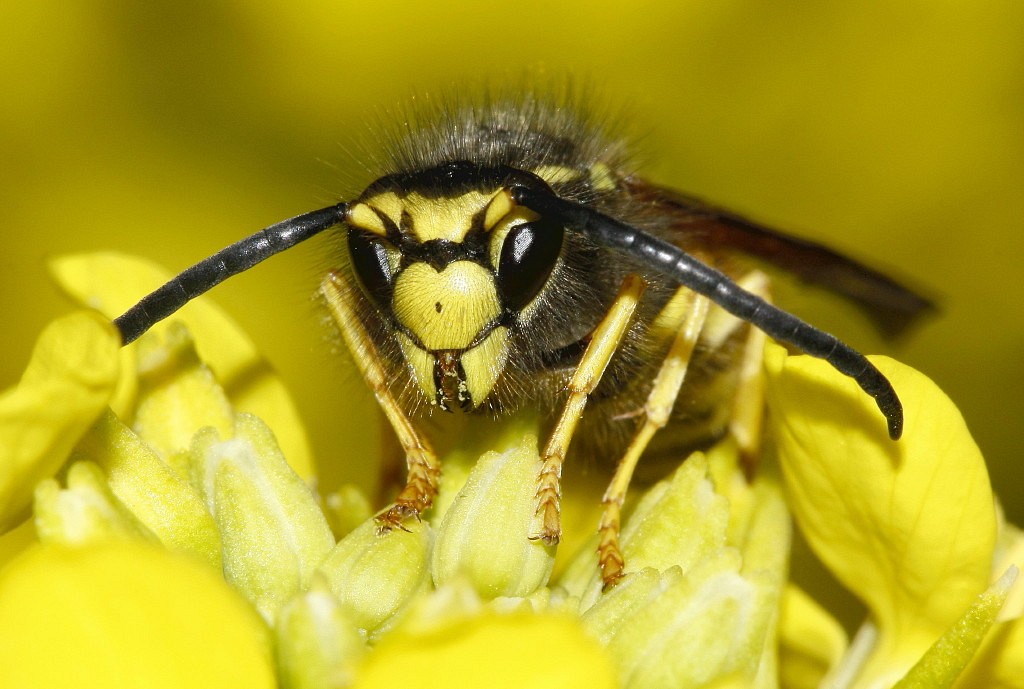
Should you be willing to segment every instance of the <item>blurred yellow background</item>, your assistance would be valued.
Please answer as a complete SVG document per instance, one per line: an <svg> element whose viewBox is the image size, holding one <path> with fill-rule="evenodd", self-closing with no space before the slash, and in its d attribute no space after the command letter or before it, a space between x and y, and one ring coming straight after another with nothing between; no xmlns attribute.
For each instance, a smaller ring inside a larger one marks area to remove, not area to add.
<svg viewBox="0 0 1024 689"><path fill-rule="evenodd" d="M782 285L778 301L864 350L890 352L934 377L958 402L985 453L1011 517L1024 523L1019 443L1024 407L1024 310L1020 307L1024 222L1024 5L1017 0L994 2L668 2L365 3L306 0L283 2L66 3L17 1L0 4L0 311L4 320L0 384L14 382L43 323L70 308L47 278L46 256L112 248L149 257L176 271L270 222L341 199L374 176L345 152L383 112L417 95L471 84L517 82L527 73L577 78L614 109L624 110L649 177L841 249L939 295L943 312L897 344L882 342L858 314L829 298ZM352 436L378 442L373 405L358 379L333 357L311 301L328 243L320 238L219 287L213 297L235 315L286 378L300 405L328 480L367 478L365 461L338 467Z"/></svg>

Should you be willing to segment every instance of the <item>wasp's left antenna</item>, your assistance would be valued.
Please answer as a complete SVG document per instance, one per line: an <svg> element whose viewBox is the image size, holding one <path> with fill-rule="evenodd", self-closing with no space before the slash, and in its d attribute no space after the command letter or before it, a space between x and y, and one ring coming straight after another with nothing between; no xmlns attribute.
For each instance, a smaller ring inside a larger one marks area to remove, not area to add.
<svg viewBox="0 0 1024 689"><path fill-rule="evenodd" d="M702 263L678 247L581 204L560 198L551 191L534 189L524 186L513 186L510 193L515 201L538 213L549 214L581 232L601 245L621 251L638 259L648 266L700 294L730 313L760 329L775 340L791 344L808 354L825 360L837 370L853 379L874 400L887 421L889 435L894 441L901 436L904 421L902 405L890 382L867 358L832 335L816 328L743 289L722 273Z"/></svg>
<svg viewBox="0 0 1024 689"><path fill-rule="evenodd" d="M227 247L183 271L171 280L142 299L113 321L121 335L123 344L131 343L155 324L172 314L191 300L232 276L245 271L262 261L303 241L345 220L348 204L342 203L299 215L272 225Z"/></svg>

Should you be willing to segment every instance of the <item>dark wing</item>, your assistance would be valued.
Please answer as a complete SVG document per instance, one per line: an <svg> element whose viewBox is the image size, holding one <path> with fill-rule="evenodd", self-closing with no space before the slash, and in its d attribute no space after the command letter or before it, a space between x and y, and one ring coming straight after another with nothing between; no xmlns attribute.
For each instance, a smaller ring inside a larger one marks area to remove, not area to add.
<svg viewBox="0 0 1024 689"><path fill-rule="evenodd" d="M706 204L675 191L634 179L626 182L634 199L641 200L652 211L662 217L670 218L669 228L686 234L686 242L708 247L713 251L718 248L742 254L787 271L806 283L825 288L849 300L862 309L885 336L896 337L918 319L936 309L933 302L883 274L822 245L759 225L735 214Z"/></svg>

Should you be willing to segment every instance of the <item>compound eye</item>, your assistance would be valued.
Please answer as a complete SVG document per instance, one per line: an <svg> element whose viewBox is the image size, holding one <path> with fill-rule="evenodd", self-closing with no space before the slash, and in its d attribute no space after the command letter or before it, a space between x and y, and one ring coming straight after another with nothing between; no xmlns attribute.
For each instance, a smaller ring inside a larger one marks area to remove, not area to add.
<svg viewBox="0 0 1024 689"><path fill-rule="evenodd" d="M564 228L556 222L541 220L519 224L509 231L502 244L497 273L497 283L504 299L505 306L517 311L523 309L537 295L548 279L561 252L564 236Z"/></svg>
<svg viewBox="0 0 1024 689"><path fill-rule="evenodd" d="M355 229L348 231L348 244L352 264L359 282L365 294L379 306L386 307L390 302L391 298L393 274L386 250L382 242L368 233Z"/></svg>

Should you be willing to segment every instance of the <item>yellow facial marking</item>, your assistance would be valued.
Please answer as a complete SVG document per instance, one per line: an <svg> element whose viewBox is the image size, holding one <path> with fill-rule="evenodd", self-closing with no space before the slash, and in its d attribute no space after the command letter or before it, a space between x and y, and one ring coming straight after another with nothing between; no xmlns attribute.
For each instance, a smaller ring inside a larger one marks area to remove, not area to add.
<svg viewBox="0 0 1024 689"><path fill-rule="evenodd" d="M474 216L486 207L493 194L485 194L478 191L472 191L457 197L427 198L417 193L410 193L406 198L405 210L411 217L413 235L421 242L439 239L460 243L471 228Z"/></svg>
<svg viewBox="0 0 1024 689"><path fill-rule="evenodd" d="M397 338L406 361L412 369L413 378L426 397L432 404L436 402L436 389L433 374L434 359L430 354L416 346L410 338L399 332Z"/></svg>
<svg viewBox="0 0 1024 689"><path fill-rule="evenodd" d="M504 327L497 327L477 346L464 353L461 358L462 367L466 375L466 384L474 406L480 405L490 393L498 377L506 365L508 354L508 330Z"/></svg>
<svg viewBox="0 0 1024 689"><path fill-rule="evenodd" d="M500 314L500 303L492 274L480 265L466 261L457 261L448 265L440 273L426 263L415 263L401 272L395 281L392 304L393 312L400 323L414 333L424 347L430 350L466 348L483 327Z"/></svg>
<svg viewBox="0 0 1024 689"><path fill-rule="evenodd" d="M376 194L350 208L348 218L350 224L380 235L385 235L385 226L378 214L382 213L398 227L409 231L414 238L421 242L440 239L456 242L461 242L472 228L473 220L482 211L486 209L484 224L488 230L515 206L507 191L501 190L487 192L471 191L459 196L433 198L414 192L400 196L391 191ZM403 225L402 218L407 215L408 225Z"/></svg>
<svg viewBox="0 0 1024 689"><path fill-rule="evenodd" d="M386 236L386 228L384 223L375 211L368 205L364 203L357 203L349 208L347 216L347 222L351 225L375 234L382 236Z"/></svg>
<svg viewBox="0 0 1024 689"><path fill-rule="evenodd" d="M512 211L516 204L507 190L501 189L489 202L484 216L483 229L488 232L492 230L496 224Z"/></svg>
<svg viewBox="0 0 1024 689"><path fill-rule="evenodd" d="M399 225L404 207L404 202L402 198L393 191L378 193L366 202L371 205L389 218L396 226Z"/></svg>

